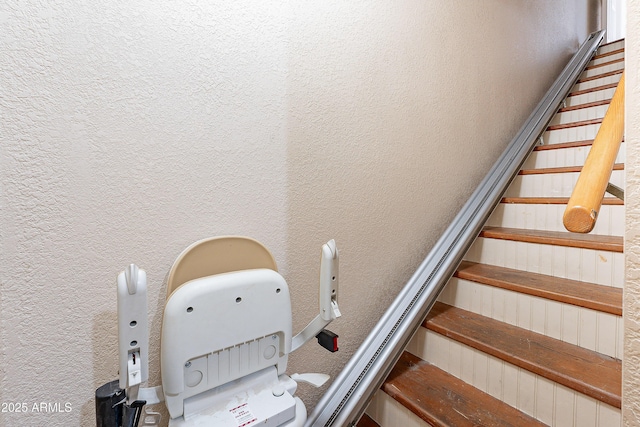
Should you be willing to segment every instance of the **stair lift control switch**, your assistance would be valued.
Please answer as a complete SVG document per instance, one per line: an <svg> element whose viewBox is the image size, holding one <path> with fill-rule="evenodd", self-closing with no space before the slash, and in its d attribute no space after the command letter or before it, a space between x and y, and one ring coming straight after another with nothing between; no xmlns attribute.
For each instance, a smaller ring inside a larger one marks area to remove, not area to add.
<svg viewBox="0 0 640 427"><path fill-rule="evenodd" d="M148 380L148 336L147 313L147 281L146 272L134 264L130 264L124 271L119 274L117 279L118 313L119 359L119 388L127 390L127 397L129 404L137 399L138 385Z"/></svg>
<svg viewBox="0 0 640 427"><path fill-rule="evenodd" d="M319 298L320 313L299 333L292 340L292 352L296 350L313 338L321 334L326 326L341 315L337 302L339 278L339 260L338 251L334 240L333 239L322 246L320 273ZM337 334L336 337L335 350L329 351L337 351Z"/></svg>
<svg viewBox="0 0 640 427"><path fill-rule="evenodd" d="M319 295L320 301L320 313L323 320L331 321L341 316L337 303L339 275L338 266L338 254L335 242L333 239L323 245L322 250L320 272L320 291Z"/></svg>

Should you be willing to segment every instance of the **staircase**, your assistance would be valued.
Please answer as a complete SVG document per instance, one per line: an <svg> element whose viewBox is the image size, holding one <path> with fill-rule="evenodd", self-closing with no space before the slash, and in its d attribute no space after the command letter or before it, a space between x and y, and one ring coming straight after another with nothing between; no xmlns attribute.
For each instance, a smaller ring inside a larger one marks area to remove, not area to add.
<svg viewBox="0 0 640 427"><path fill-rule="evenodd" d="M623 348L622 291L624 276L623 236L624 230L624 207L621 201L607 195L594 230L589 235L573 234L564 231L562 216L575 182L624 67L624 41L602 45L543 135L542 144L535 149L508 190L430 313L380 390L376 394L359 426L405 427L420 426L579 426L608 427L621 425L621 361ZM624 142L610 181L624 189Z"/></svg>

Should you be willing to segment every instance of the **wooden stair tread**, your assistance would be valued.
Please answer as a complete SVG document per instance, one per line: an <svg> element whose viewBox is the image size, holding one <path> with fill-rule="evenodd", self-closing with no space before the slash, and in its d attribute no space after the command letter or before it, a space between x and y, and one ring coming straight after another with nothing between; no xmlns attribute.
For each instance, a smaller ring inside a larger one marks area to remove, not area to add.
<svg viewBox="0 0 640 427"><path fill-rule="evenodd" d="M570 173L581 172L583 167L581 166L565 166L563 167L540 168L538 169L524 169L520 170L518 174L521 175L550 174L548 173ZM624 170L624 163L614 163L612 170Z"/></svg>
<svg viewBox="0 0 640 427"><path fill-rule="evenodd" d="M366 414L364 414L360 419L357 424L357 427L381 427L375 421Z"/></svg>
<svg viewBox="0 0 640 427"><path fill-rule="evenodd" d="M579 141L575 141L543 145L539 145L534 148L534 151L542 151L560 149L581 147L590 146L593 144L593 140L583 140Z"/></svg>
<svg viewBox="0 0 640 427"><path fill-rule="evenodd" d="M601 124L603 119L598 117L597 119L593 119L585 120L574 122L552 125L547 127L547 131L566 129L575 127L592 125L597 124Z"/></svg>
<svg viewBox="0 0 640 427"><path fill-rule="evenodd" d="M567 197L505 197L501 199L501 203L508 204L543 204L564 205L568 204L569 198ZM624 201L615 197L604 197L601 205L609 205L622 206L624 205Z"/></svg>
<svg viewBox="0 0 640 427"><path fill-rule="evenodd" d="M434 426L441 427L458 426L462 427L483 426L545 426L531 417L417 357L407 352L404 352L382 387L383 391L406 407L423 420Z"/></svg>
<svg viewBox="0 0 640 427"><path fill-rule="evenodd" d="M622 315L622 289L585 282L561 278L502 267L483 264L467 261L463 261L456 272L455 277L534 296L587 308L620 316Z"/></svg>
<svg viewBox="0 0 640 427"><path fill-rule="evenodd" d="M579 121L555 125L548 126L547 131L559 130L564 129L582 126L586 126L591 125L598 124L602 123L602 117L597 119L592 119Z"/></svg>
<svg viewBox="0 0 640 427"><path fill-rule="evenodd" d="M614 236L585 234L539 230L534 230L500 227L485 227L479 235L481 237L524 242L554 245L615 252L623 253L623 238L619 236Z"/></svg>
<svg viewBox="0 0 640 427"><path fill-rule="evenodd" d="M621 362L613 358L533 332L438 302L436 303L423 324L426 328L478 350L536 374L617 408L621 408Z"/></svg>

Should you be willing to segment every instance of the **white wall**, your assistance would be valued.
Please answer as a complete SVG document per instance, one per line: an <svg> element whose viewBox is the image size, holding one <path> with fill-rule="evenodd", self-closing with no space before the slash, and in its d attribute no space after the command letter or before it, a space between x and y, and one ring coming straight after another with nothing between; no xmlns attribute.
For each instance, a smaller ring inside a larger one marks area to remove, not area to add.
<svg viewBox="0 0 640 427"><path fill-rule="evenodd" d="M152 340L151 385L159 384L158 344L167 273L178 252L198 238L241 233L259 239L271 249L292 289L296 332L312 318L317 306L317 281L320 244L333 237L341 250L340 304L344 316L331 328L340 334L341 352L332 355L311 344L290 357L290 372L319 371L336 375L515 132L596 21L590 1L448 1L306 2L140 1L4 1L0 6L0 222L1 373L0 402L27 402L29 414L0 413L0 425L93 425L95 388L117 377L115 277L131 261L146 269L150 280L149 303ZM71 403L70 413L32 413L33 402ZM311 407L320 393L301 385L300 393Z"/></svg>
<svg viewBox="0 0 640 427"><path fill-rule="evenodd" d="M626 161L625 165L626 181L625 199L626 219L625 245L626 267L626 279L623 300L624 326L625 330L623 364L623 425L630 427L640 425L640 366L638 362L640 355L640 277L640 124L640 78L635 70L640 69L640 3L630 1L627 5L627 34L625 42L625 129Z"/></svg>

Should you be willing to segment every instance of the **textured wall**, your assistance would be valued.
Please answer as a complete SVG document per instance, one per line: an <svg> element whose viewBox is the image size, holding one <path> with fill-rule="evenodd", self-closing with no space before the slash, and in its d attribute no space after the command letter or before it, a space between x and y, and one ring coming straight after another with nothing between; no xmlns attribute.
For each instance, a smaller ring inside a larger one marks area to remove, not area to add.
<svg viewBox="0 0 640 427"><path fill-rule="evenodd" d="M625 330L623 364L623 424L628 427L640 425L640 120L640 76L638 72L640 68L640 2L627 2L627 35L625 41L625 101L626 189L625 199L626 217L625 249L626 261L626 279L624 291L624 326Z"/></svg>
<svg viewBox="0 0 640 427"><path fill-rule="evenodd" d="M336 374L413 271L592 26L595 18L585 1L445 1L309 2L139 1L4 0L0 5L0 270L1 323L0 402L28 403L28 413L0 413L0 425L93 425L93 390L117 376L115 275L132 261L146 269L149 277L149 317L151 328L151 385L159 384L158 343L167 272L178 253L196 239L223 234L244 234L259 239L271 249L292 289L295 330L301 329L316 313L319 245L333 237L341 250L341 305L343 316L332 328L341 335L341 352L332 355L312 344L290 357L290 373L311 370ZM60 413L33 412L33 403L60 403ZM301 385L300 392L311 407L320 392Z"/></svg>

